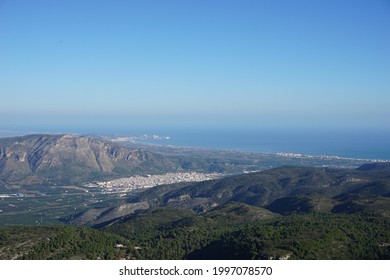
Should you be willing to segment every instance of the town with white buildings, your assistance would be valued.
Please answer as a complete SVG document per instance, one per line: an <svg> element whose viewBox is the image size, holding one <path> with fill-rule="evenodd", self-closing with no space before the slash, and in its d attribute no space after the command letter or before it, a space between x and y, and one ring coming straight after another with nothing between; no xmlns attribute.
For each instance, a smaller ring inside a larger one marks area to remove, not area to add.
<svg viewBox="0 0 390 280"><path fill-rule="evenodd" d="M224 175L223 174L217 173L184 172L183 172L176 173L168 173L160 175L137 175L129 177L116 179L115 180L92 183L85 186L90 187L96 187L101 188L103 192L110 193L123 193L130 192L136 190L154 187L159 185L179 183L182 182L196 182L210 180L220 178Z"/></svg>

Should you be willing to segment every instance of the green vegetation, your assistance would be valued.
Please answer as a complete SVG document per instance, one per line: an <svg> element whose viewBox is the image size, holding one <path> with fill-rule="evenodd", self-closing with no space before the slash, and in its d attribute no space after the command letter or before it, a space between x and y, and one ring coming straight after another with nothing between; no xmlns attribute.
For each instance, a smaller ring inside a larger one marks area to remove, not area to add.
<svg viewBox="0 0 390 280"><path fill-rule="evenodd" d="M232 225L228 223L224 222L198 215L193 212L188 210L164 208L160 208L143 213L132 218L128 221L117 224L106 229L124 237L140 248L139 255L139 259L182 259L191 252L202 247L215 240L223 233L232 229Z"/></svg>
<svg viewBox="0 0 390 280"><path fill-rule="evenodd" d="M132 248L127 240L117 235L88 228L80 228L68 226L57 226L53 227L37 226L14 226L0 229L0 258L3 259L117 259L126 257L131 255ZM120 243L124 247L117 248Z"/></svg>
<svg viewBox="0 0 390 280"><path fill-rule="evenodd" d="M42 226L30 227L18 226L1 228L0 233L0 259L7 259L135 259L302 259L390 259L390 219L373 213L339 214L319 213L279 216L261 208L240 204L230 204L200 215L190 210L167 208L152 209L133 215L105 228L98 229L64 226L46 227Z"/></svg>
<svg viewBox="0 0 390 280"><path fill-rule="evenodd" d="M217 240L205 247L190 254L187 258L198 259L312 259L390 259L390 222L376 215L362 214L344 215L326 214L310 214L308 215L294 215L264 222L258 222L243 226L237 230L226 233Z"/></svg>
<svg viewBox="0 0 390 280"><path fill-rule="evenodd" d="M378 215L366 213L354 214L329 214L319 213L300 215L293 215L264 220L260 217L231 214L232 209L238 212L241 207L234 204L211 213L199 215L181 210L169 209L159 209L150 211L126 221L105 229L123 236L142 249L139 253L139 258L150 259L277 259L281 258L300 259L390 259L390 221ZM246 211L256 211L256 207L252 207Z"/></svg>

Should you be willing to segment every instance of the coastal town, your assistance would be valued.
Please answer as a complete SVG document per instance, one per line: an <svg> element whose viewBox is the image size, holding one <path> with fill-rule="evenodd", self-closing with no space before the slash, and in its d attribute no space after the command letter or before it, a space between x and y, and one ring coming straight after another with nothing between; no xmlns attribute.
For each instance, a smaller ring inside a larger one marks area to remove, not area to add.
<svg viewBox="0 0 390 280"><path fill-rule="evenodd" d="M211 173L189 172L180 172L176 173L169 173L158 175L137 175L129 177L116 179L115 180L92 183L87 184L86 187L95 188L97 187L102 189L102 192L109 193L125 193L141 189L149 188L154 187L159 185L179 183L182 182L198 182L220 178L224 175L220 173Z"/></svg>
<svg viewBox="0 0 390 280"><path fill-rule="evenodd" d="M297 153L292 153L280 152L275 154L278 156L288 158L299 158L312 159L331 160L352 160L356 161L373 162L388 162L387 160L373 159L368 159L352 158L336 156L322 155L309 155Z"/></svg>

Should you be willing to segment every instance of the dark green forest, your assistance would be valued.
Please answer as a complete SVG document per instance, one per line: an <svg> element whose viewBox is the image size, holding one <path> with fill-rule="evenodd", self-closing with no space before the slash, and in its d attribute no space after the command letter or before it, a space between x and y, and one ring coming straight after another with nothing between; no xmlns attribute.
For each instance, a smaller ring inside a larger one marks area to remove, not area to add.
<svg viewBox="0 0 390 280"><path fill-rule="evenodd" d="M221 209L218 215L209 213L200 215L190 210L163 208L146 211L114 225L98 229L84 227L62 226L50 227L28 226L8 227L0 229L0 258L5 259L151 259L390 259L390 220L374 213L338 214L319 213L288 215L258 221L253 215L243 216L228 212L240 209L245 212L255 211L254 207L233 204Z"/></svg>

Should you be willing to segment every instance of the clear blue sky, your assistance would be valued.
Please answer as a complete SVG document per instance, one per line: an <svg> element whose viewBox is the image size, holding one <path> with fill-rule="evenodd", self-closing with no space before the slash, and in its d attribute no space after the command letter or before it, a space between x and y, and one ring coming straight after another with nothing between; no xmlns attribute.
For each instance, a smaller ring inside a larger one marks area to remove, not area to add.
<svg viewBox="0 0 390 280"><path fill-rule="evenodd" d="M307 127L371 128L390 131L390 0L364 0L290 1L266 0L248 1L210 0L108 1L58 0L0 0L0 129L15 129L20 127L71 126L139 125L144 126L206 125L211 126L273 126L281 128Z"/></svg>

